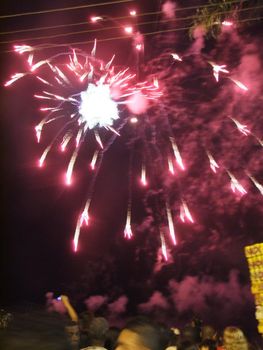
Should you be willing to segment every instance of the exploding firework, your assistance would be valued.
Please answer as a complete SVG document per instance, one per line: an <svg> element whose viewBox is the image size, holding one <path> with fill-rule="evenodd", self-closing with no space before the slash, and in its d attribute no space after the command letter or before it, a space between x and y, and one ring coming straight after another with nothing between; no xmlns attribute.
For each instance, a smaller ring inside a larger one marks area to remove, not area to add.
<svg viewBox="0 0 263 350"><path fill-rule="evenodd" d="M41 143L41 135L46 125L63 118L63 126L44 150L39 160L39 167L43 166L50 151L59 144L62 151L74 140L75 146L68 165L65 177L66 185L71 184L75 164L82 144L93 137L97 145L90 161L90 167L93 171L93 175L83 209L78 217L74 239L74 251L78 249L79 238L81 227L89 224L90 218L89 211L97 175L100 169L104 155L117 137L122 137L122 130L128 121L141 125L127 142L129 146L140 147L140 166L134 170L132 156L127 174L129 178L127 213L124 235L127 239L133 238L132 221L132 182L135 170L145 191L144 202L151 220L146 219L146 223L153 222L159 238L164 260L168 259L168 240L173 246L178 243L176 225L177 220L185 224L193 224L198 222L198 203L203 203L208 192L210 198L218 202L224 197L225 205L232 205L226 194L230 189L234 193L233 197L238 203L248 193L249 181L262 195L262 186L257 178L260 170L259 156L263 144L256 120L260 117L257 110L249 121L246 117L258 97L258 90L254 90L252 75L256 73L251 70L245 74L242 70L242 62L236 66L223 59L225 55L213 53L208 57L197 51L197 39L190 51L179 54L167 49L146 63L140 71L148 77L143 82L138 81L138 77L127 68L116 69L113 64L114 57L106 63L96 57L96 41L90 55L78 49L56 55L42 61L35 61L34 48L24 45L15 47L15 51L27 56L28 72L14 74L5 85L9 86L18 80L28 75L34 75L45 88L34 97L49 104L40 108L46 115L35 128L37 141ZM217 191L210 191L212 181L217 185ZM244 57L249 55L255 59L256 54L244 53ZM140 45L144 44L140 35ZM244 152L246 145L250 151Z"/></svg>
<svg viewBox="0 0 263 350"><path fill-rule="evenodd" d="M106 63L96 58L96 40L90 55L78 50L73 50L69 53L62 53L34 63L33 48L27 45L15 46L15 51L21 54L28 53L28 72L14 74L4 85L9 86L26 75L34 75L46 88L39 94L34 94L35 98L48 102L48 107L41 107L39 110L47 114L35 128L37 143L41 142L42 133L46 125L63 118L63 126L44 150L39 160L39 166L43 167L50 151L59 144L63 153L70 142L75 139L75 148L70 159L65 176L65 185L71 185L74 167L82 144L88 139L91 132L98 146L94 151L90 166L94 173L92 184L86 203L77 223L74 239L74 250L77 250L81 225L89 223L89 210L93 188L104 154L117 137L128 120L134 121L134 114L138 114L147 107L150 101L155 100L161 95L156 80L151 83L146 81L142 82L136 82L136 74L130 73L128 68L116 71L113 64L114 56ZM125 232L125 237L132 238L131 223L131 213L129 208ZM125 109L133 113L132 117L124 113ZM100 134L102 129L109 131L108 135ZM145 178L145 168L144 170L144 182Z"/></svg>

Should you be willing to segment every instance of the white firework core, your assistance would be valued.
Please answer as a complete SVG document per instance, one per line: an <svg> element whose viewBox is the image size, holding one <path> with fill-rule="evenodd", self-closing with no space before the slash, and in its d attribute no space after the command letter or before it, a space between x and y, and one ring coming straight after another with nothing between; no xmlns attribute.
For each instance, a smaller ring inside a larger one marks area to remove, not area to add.
<svg viewBox="0 0 263 350"><path fill-rule="evenodd" d="M97 85L93 84L89 84L86 91L80 92L81 100L79 108L80 120L81 122L86 123L86 128L92 129L97 126L102 127L107 127L112 125L115 119L119 119L118 103L111 99L110 84L101 84Z"/></svg>

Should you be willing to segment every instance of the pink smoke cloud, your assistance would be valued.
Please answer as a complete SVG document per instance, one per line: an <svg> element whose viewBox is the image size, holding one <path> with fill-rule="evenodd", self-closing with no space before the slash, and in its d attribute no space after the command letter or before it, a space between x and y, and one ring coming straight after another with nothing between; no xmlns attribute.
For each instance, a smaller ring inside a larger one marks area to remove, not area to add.
<svg viewBox="0 0 263 350"><path fill-rule="evenodd" d="M161 292L157 291L155 291L147 302L143 303L138 305L138 308L141 312L148 313L157 308L160 309L166 310L169 308L169 304L166 299Z"/></svg>
<svg viewBox="0 0 263 350"><path fill-rule="evenodd" d="M169 0L167 0L162 6L162 11L164 15L167 19L171 19L175 18L175 10L176 6L175 3Z"/></svg>
<svg viewBox="0 0 263 350"><path fill-rule="evenodd" d="M261 60L257 48L254 44L249 44L243 48L243 55L237 71L237 75L242 82L247 86L248 86L249 90L252 90L254 94L261 95L262 81L263 81L262 66Z"/></svg>
<svg viewBox="0 0 263 350"><path fill-rule="evenodd" d="M130 111L131 112L137 115L145 113L147 111L149 103L145 96L141 93L139 92L133 95L128 99L127 106Z"/></svg>
<svg viewBox="0 0 263 350"><path fill-rule="evenodd" d="M127 296L123 295L108 305L108 309L111 315L112 314L121 314L125 312L126 311L127 303L128 305L128 300Z"/></svg>
<svg viewBox="0 0 263 350"><path fill-rule="evenodd" d="M107 296L93 295L95 296L91 296L84 301L85 304L88 310L95 312L97 310L102 306L107 303L108 298Z"/></svg>
<svg viewBox="0 0 263 350"><path fill-rule="evenodd" d="M193 34L194 42L191 48L191 52L192 52L195 54L199 54L204 47L205 45L205 36L206 32L204 27L200 25L194 29Z"/></svg>
<svg viewBox="0 0 263 350"><path fill-rule="evenodd" d="M247 305L251 305L253 299L248 286L242 286L239 281L238 275L238 271L232 270L229 274L228 280L226 282L218 281L209 276L200 277L194 276L187 276L180 282L173 280L169 280L169 288L172 301L179 314L189 311L191 311L210 321L209 315L215 314L215 310L217 310L217 321L219 321L223 324L226 319L230 322L231 318L238 319L245 311Z"/></svg>

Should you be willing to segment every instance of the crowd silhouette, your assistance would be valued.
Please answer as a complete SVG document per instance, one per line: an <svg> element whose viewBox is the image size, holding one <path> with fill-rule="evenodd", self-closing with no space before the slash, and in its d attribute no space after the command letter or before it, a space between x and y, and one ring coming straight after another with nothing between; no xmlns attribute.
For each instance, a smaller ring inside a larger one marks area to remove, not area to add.
<svg viewBox="0 0 263 350"><path fill-rule="evenodd" d="M87 310L78 315L66 295L56 299L47 298L46 308L27 308L27 310L12 313L1 310L0 315L0 350L106 350L232 350L263 350L260 339L248 339L243 331L236 326L226 326L221 332L212 325L205 324L195 316L180 329L175 326L166 325L144 315L137 315L128 320L125 325L120 328L110 324L105 317L94 315L91 311Z"/></svg>

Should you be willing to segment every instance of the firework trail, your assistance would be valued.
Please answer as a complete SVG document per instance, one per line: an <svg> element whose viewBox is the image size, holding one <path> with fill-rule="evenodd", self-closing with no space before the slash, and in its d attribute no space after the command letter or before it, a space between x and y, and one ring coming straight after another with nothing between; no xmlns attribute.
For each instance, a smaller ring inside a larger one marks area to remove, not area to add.
<svg viewBox="0 0 263 350"><path fill-rule="evenodd" d="M138 82L135 74L127 67L117 70L113 66L114 56L106 63L96 57L96 40L90 55L77 49L39 61L35 61L34 48L26 45L18 45L14 48L17 53L27 56L28 71L12 75L4 86L9 87L18 80L32 74L44 85L44 89L34 97L46 103L39 109L46 115L35 128L37 140L40 143L43 130L47 124L54 123L59 119L63 120L63 126L44 150L39 160L39 166L43 167L50 151L59 144L63 152L75 139L75 146L68 165L65 178L67 186L72 184L75 165L82 145L92 137L97 145L93 151L90 167L93 172L83 209L78 218L74 238L74 250L77 251L81 226L89 224L90 218L89 212L95 190L95 184L105 154L117 137L122 137L122 130L128 121L140 124L136 131L131 131L127 143L131 153L131 148L140 148L140 156L135 160L141 164L138 170L133 163L135 157L131 157L128 174L129 182L129 195L124 236L129 239L133 238L132 221L132 185L134 171L140 178L140 183L146 188L145 203L147 208L153 201L156 211L151 212L165 261L168 256L168 240L174 245L178 242L176 224L179 220L187 225L196 223L198 219L195 210L204 199L204 193L209 193L212 178L218 190L210 193L210 202L218 202L222 195L227 196L226 205L232 206L227 194L231 188L238 201L247 194L249 186L253 186L262 194L259 159L262 159L262 138L258 121L262 115L252 107L257 101L262 83L258 83L257 90L253 85L254 78L261 68L255 47L240 43L241 58L234 65L227 56L230 52L226 48L222 49L222 43L208 54L202 55L201 50L204 45L203 35L201 30L190 49L176 54L173 49L161 49L158 55L141 66L140 76L146 77L144 81ZM248 64L253 59L256 63L253 68L247 70ZM143 36L140 34L140 45L143 45ZM248 118L249 111L253 111L253 117ZM161 229L165 221L166 230ZM101 20L100 16L93 21Z"/></svg>

